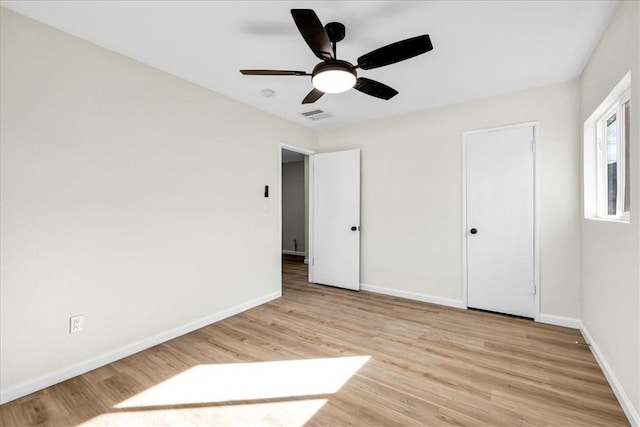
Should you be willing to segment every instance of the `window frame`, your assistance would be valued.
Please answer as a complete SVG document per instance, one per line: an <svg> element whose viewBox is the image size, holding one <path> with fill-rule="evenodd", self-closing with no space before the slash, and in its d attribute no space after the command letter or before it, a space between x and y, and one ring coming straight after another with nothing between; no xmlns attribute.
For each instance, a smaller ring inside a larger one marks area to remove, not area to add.
<svg viewBox="0 0 640 427"><path fill-rule="evenodd" d="M596 183L597 188L596 195L596 211L597 217L602 219L623 221L628 222L630 218L630 211L624 211L626 160L625 146L626 126L625 104L630 101L630 88L623 92L599 118L596 122L596 133L597 137L596 146L596 172L597 170ZM608 171L607 156L608 152L607 141L607 122L615 113L617 124L616 147L616 213L612 215L608 213Z"/></svg>

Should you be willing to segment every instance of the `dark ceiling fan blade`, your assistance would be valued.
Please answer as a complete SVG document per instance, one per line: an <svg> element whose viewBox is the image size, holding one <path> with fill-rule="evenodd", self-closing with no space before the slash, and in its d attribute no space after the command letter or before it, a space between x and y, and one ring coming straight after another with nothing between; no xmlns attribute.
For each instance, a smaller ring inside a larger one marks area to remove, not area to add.
<svg viewBox="0 0 640 427"><path fill-rule="evenodd" d="M335 59L331 42L324 27L316 14L312 9L291 9L291 13L295 23L302 36L315 55L319 58L323 60Z"/></svg>
<svg viewBox="0 0 640 427"><path fill-rule="evenodd" d="M239 70L244 75L253 75L274 76L309 76L310 74L303 71L274 70L254 69L256 70Z"/></svg>
<svg viewBox="0 0 640 427"><path fill-rule="evenodd" d="M361 92L381 99L388 100L398 94L398 91L384 84L364 77L358 78L354 87L357 90Z"/></svg>
<svg viewBox="0 0 640 427"><path fill-rule="evenodd" d="M310 91L304 99L303 98L302 104L307 104L316 102L318 99L324 95L324 92L314 88L311 92Z"/></svg>
<svg viewBox="0 0 640 427"><path fill-rule="evenodd" d="M399 62L427 52L432 50L433 48L429 35L423 35L407 39L390 44L370 52L358 58L357 64L359 68L367 70L384 66Z"/></svg>

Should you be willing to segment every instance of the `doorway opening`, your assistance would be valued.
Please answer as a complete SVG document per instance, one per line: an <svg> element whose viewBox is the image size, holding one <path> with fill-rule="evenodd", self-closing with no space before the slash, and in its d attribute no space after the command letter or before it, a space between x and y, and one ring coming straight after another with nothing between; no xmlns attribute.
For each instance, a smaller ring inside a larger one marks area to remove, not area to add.
<svg viewBox="0 0 640 427"><path fill-rule="evenodd" d="M305 260L308 272L307 282L333 286L354 290L359 290L360 284L360 150L347 150L317 154L311 151L281 144L279 148L280 164L280 194L281 241L280 245L283 256L290 256Z"/></svg>
<svg viewBox="0 0 640 427"><path fill-rule="evenodd" d="M309 231L310 199L310 182L309 173L310 169L309 156L314 154L312 151L280 143L280 217L281 225L281 288L284 292L283 280L286 272L289 278L293 272L298 280L308 281L309 275L308 271L310 239Z"/></svg>

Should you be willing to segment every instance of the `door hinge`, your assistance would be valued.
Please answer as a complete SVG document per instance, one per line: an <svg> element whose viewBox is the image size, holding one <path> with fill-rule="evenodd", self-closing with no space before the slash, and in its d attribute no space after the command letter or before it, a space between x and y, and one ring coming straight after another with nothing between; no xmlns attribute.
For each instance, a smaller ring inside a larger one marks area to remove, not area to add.
<svg viewBox="0 0 640 427"><path fill-rule="evenodd" d="M537 292L537 288L536 284L533 284L533 295L535 296Z"/></svg>
<svg viewBox="0 0 640 427"><path fill-rule="evenodd" d="M536 143L534 139L531 143L531 148L532 152L534 152L535 154L536 148Z"/></svg>

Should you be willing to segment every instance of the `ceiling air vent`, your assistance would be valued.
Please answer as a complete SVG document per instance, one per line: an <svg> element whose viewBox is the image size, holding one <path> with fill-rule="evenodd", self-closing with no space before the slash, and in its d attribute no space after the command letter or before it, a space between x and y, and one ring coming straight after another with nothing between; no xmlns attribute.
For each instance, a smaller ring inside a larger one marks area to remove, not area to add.
<svg viewBox="0 0 640 427"><path fill-rule="evenodd" d="M333 117L332 115L322 110L318 109L310 111L301 113L304 116L310 119L311 120L316 121L328 118Z"/></svg>

